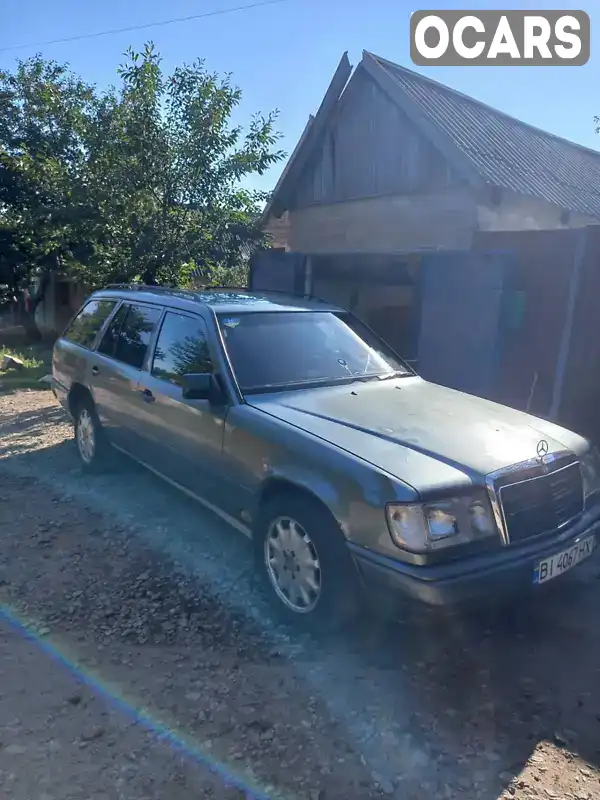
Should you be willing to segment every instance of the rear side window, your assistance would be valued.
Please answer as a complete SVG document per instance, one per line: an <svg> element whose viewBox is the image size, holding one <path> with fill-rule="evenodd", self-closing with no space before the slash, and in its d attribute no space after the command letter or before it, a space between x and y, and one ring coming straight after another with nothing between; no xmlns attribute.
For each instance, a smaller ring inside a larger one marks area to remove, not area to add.
<svg viewBox="0 0 600 800"><path fill-rule="evenodd" d="M193 373L209 373L213 371L204 325L201 320L172 312L168 312L165 316L157 341L152 366L152 374L156 377L181 386L183 375Z"/></svg>
<svg viewBox="0 0 600 800"><path fill-rule="evenodd" d="M124 303L118 310L109 324L98 346L97 350L104 355L113 357L114 355L121 328L130 306Z"/></svg>
<svg viewBox="0 0 600 800"><path fill-rule="evenodd" d="M161 315L161 309L155 307L139 305L130 305L119 333L114 354L116 359L138 369L142 368L148 347L157 324Z"/></svg>
<svg viewBox="0 0 600 800"><path fill-rule="evenodd" d="M84 347L91 347L98 332L116 305L116 301L106 300L90 300L79 312L66 331L63 338Z"/></svg>

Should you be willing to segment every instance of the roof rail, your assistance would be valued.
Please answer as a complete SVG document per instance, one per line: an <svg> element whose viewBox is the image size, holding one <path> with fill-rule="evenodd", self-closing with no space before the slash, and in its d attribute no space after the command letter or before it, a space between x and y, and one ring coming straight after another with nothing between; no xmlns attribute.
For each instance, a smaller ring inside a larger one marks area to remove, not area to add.
<svg viewBox="0 0 600 800"><path fill-rule="evenodd" d="M248 287L218 285L220 286L208 286L201 289L186 289L175 287L137 283L116 283L114 284L109 284L103 289L113 289L117 290L122 289L156 291L171 291L188 292L191 294L200 294L205 291L242 291L254 294L259 294L263 292L271 294L280 294L307 300L313 300L328 305L336 305L319 296L312 293L308 295L282 290L273 289L255 290Z"/></svg>
<svg viewBox="0 0 600 800"><path fill-rule="evenodd" d="M124 289L158 291L188 291L194 293L213 290L222 291L228 290L235 291L242 291L253 292L248 287L236 286L207 286L201 289L186 289L182 287L174 287L162 285L145 284L135 282L133 283L121 283L109 284L103 289Z"/></svg>
<svg viewBox="0 0 600 800"><path fill-rule="evenodd" d="M121 289L144 290L173 291L175 287L171 287L159 285L154 285L138 283L117 283L113 284L109 284L102 288L107 289Z"/></svg>

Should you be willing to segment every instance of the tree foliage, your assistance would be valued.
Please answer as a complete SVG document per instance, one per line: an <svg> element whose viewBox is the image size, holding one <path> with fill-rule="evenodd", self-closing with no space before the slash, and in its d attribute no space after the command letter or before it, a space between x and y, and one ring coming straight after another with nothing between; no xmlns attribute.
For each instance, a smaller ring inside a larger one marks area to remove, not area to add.
<svg viewBox="0 0 600 800"><path fill-rule="evenodd" d="M263 239L257 224L265 194L244 188L251 176L262 173L284 156L277 148L276 113L254 116L245 130L232 122L242 96L229 75L222 77L207 71L202 59L166 74L154 46L150 43L140 52L129 50L118 72L119 86L103 92L79 79L65 66L38 56L18 64L14 72L0 71L0 281L15 295L37 274L46 275L55 270L65 270L92 288L111 282L138 280L184 286L194 271L208 283L241 281L249 253Z"/></svg>
<svg viewBox="0 0 600 800"><path fill-rule="evenodd" d="M87 257L91 246L86 232L85 181L85 139L95 98L93 89L72 75L65 66L37 57L19 64L15 73L0 71L0 282L13 297L29 282L33 274L39 271L44 279L52 270L70 267L82 257Z"/></svg>

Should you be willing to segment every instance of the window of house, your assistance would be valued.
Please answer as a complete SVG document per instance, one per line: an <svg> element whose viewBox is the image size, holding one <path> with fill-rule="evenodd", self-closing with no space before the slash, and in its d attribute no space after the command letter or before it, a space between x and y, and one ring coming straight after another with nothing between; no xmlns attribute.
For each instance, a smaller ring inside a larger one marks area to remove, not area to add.
<svg viewBox="0 0 600 800"><path fill-rule="evenodd" d="M114 352L114 358L138 369L143 367L145 356L154 331L161 315L161 309L156 307L140 305L130 305L127 310L126 316L120 328Z"/></svg>
<svg viewBox="0 0 600 800"><path fill-rule="evenodd" d="M213 371L204 325L201 320L169 311L165 316L156 345L152 367L152 374L156 377L181 386L183 375L193 373L209 373Z"/></svg>
<svg viewBox="0 0 600 800"><path fill-rule="evenodd" d="M98 332L114 308L117 301L107 300L93 300L86 303L65 332L64 336L67 340L84 347L91 347Z"/></svg>

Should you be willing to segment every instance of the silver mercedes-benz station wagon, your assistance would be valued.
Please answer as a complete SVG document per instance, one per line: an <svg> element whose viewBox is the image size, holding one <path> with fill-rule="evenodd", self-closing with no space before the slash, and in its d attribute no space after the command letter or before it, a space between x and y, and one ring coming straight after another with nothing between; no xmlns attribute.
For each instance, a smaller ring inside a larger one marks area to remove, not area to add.
<svg viewBox="0 0 600 800"><path fill-rule="evenodd" d="M105 465L114 447L202 502L253 540L258 570L274 604L289 618L322 626L341 625L357 612L365 596L385 590L403 598L441 606L512 596L524 590L536 592L594 554L600 513L600 458L586 439L551 422L428 382L413 372L388 345L348 312L323 302L279 294L227 289L196 292L135 285L110 287L91 295L56 344L53 357L53 392L74 419L76 442L83 466L90 471Z"/></svg>

